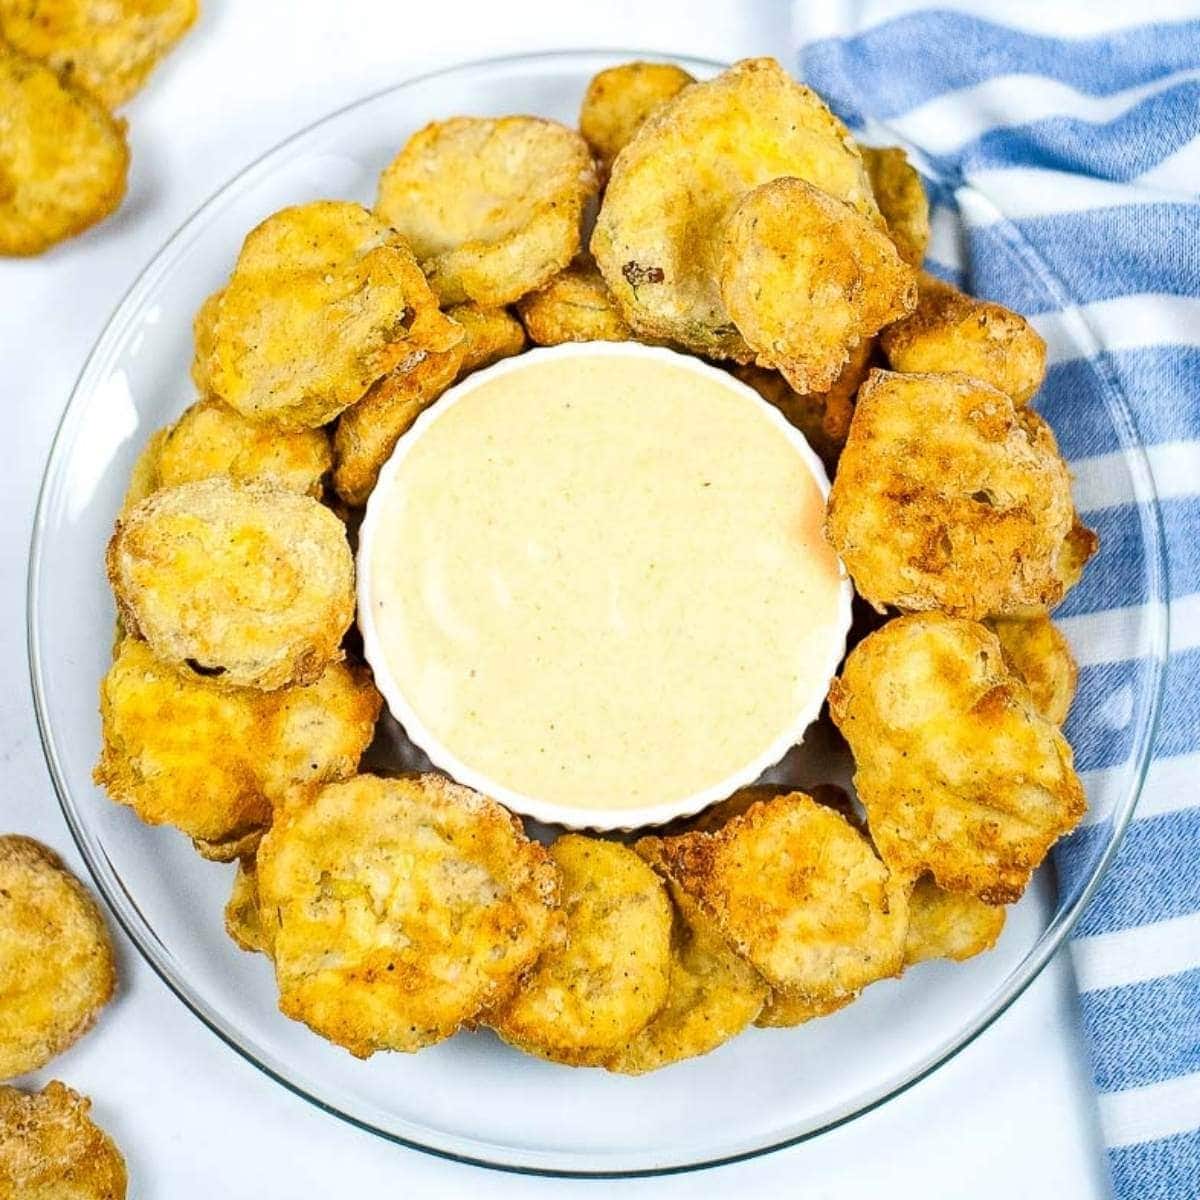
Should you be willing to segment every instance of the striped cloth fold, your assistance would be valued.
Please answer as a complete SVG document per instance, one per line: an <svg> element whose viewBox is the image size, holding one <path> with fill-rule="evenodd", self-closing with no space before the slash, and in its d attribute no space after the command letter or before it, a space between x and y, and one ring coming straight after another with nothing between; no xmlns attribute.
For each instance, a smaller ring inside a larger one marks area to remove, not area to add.
<svg viewBox="0 0 1200 1200"><path fill-rule="evenodd" d="M1081 660L1080 691L1067 728L1092 808L1084 826L1055 851L1060 896L1077 894L1107 840L1121 795L1136 785L1137 729L1144 725L1160 673L1149 647L1167 611L1171 650L1149 773L1123 843L1076 929L1072 949L1115 1192L1123 1200L1193 1200L1200 1195L1200 194L1200 5L1164 8L1162 0L1123 5L985 4L964 0L936 9L896 1L794 6L800 74L854 130L872 142L904 144L927 175L933 232L927 269L1029 316L1048 342L1050 369L1035 405L1051 422L1074 473L1077 505L1102 538L1102 553L1056 614ZM1152 537L1152 503L1131 464L1113 408L1126 400L1149 461L1165 537L1165 579Z"/></svg>

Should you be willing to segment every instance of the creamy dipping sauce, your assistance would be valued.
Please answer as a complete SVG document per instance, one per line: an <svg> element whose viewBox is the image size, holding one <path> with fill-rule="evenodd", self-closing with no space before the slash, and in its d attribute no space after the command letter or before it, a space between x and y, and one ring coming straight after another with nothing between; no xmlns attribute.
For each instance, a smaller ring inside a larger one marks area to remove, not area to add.
<svg viewBox="0 0 1200 1200"><path fill-rule="evenodd" d="M849 601L838 561L823 537L824 495L803 442L765 403L720 372L683 365L666 351L618 356L597 345L595 354L537 355L448 395L403 439L372 498L361 557L370 556L360 602L372 614L368 650L385 695L397 689L412 712L392 711L437 763L458 774L428 740L499 788L556 805L614 811L673 803L714 788L756 763L755 774L784 752L814 716L843 648Z"/></svg>

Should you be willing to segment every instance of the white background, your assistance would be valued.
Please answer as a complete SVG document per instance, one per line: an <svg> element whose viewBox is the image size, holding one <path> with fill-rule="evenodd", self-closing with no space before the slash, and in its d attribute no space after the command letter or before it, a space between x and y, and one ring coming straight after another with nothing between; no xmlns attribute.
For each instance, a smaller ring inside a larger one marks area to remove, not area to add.
<svg viewBox="0 0 1200 1200"><path fill-rule="evenodd" d="M534 49L628 47L728 59L769 52L788 60L790 7L781 0L652 0L410 4L382 0L208 0L200 24L127 109L134 160L129 195L121 211L103 226L37 260L0 262L0 399L5 413L0 540L0 762L0 828L35 834L83 870L47 781L29 698L24 637L24 570L36 491L54 427L84 358L121 295L163 241L207 195L274 143L327 112L408 76L457 61ZM125 1150L136 1200L297 1200L302 1197L450 1196L727 1195L838 1197L1004 1198L1032 1194L1068 1199L1108 1195L1093 1098L1077 1027L1075 994L1066 958L1053 964L1007 1016L932 1078L878 1111L811 1143L752 1162L692 1176L621 1183L543 1181L462 1167L399 1148L324 1115L258 1073L197 1022L122 939L120 994L94 1031L43 1075L61 1078L94 1098L96 1115Z"/></svg>

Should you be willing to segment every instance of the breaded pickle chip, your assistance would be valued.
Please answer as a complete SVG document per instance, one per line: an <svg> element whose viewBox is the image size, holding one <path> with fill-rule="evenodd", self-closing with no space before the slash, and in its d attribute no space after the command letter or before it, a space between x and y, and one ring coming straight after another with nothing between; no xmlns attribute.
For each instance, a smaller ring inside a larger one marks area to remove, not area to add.
<svg viewBox="0 0 1200 1200"><path fill-rule="evenodd" d="M201 842L204 856L227 861L244 854L271 819L273 808L297 789L308 789L353 775L372 736L382 701L367 669L332 662L314 683L266 692L253 688L225 688L157 660L145 642L125 638L101 686L102 752L94 776L114 801L128 805L148 824L170 824Z"/></svg>
<svg viewBox="0 0 1200 1200"><path fill-rule="evenodd" d="M667 1000L670 973L671 907L658 876L633 851L619 843L568 833L554 843L549 853L561 872L565 935L547 947L528 978L508 1002L485 1018L504 1040L529 1053L571 1066L602 1065L625 1047L643 1030Z"/></svg>
<svg viewBox="0 0 1200 1200"><path fill-rule="evenodd" d="M391 455L400 437L413 423L457 378L462 367L464 347L461 343L442 353L420 353L379 380L362 399L341 415L334 434L334 487L339 497L350 507L362 507L376 484L381 468Z"/></svg>
<svg viewBox="0 0 1200 1200"><path fill-rule="evenodd" d="M36 255L63 239L79 234L114 211L124 196L129 159L124 122L115 119L93 97L63 80L48 67L11 49L0 39L0 256Z"/></svg>
<svg viewBox="0 0 1200 1200"><path fill-rule="evenodd" d="M29 1093L10 1087L0 1087L0 1196L7 1200L126 1200L127 1176L124 1159L111 1138L90 1119L91 1101L57 1081L50 1081L40 1093Z"/></svg>
<svg viewBox="0 0 1200 1200"><path fill-rule="evenodd" d="M125 515L159 489L159 456L169 430L159 429L151 434L134 464L121 509L121 516Z"/></svg>
<svg viewBox="0 0 1200 1200"><path fill-rule="evenodd" d="M194 23L198 9L198 0L0 0L0 32L9 42L28 55L46 61L51 68L97 97L108 108L115 108L131 97L143 84L152 70Z"/></svg>
<svg viewBox="0 0 1200 1200"><path fill-rule="evenodd" d="M1022 316L998 304L968 296L951 285L925 273L920 276L917 307L909 316L888 327L881 336L881 345L892 369L903 373L962 372L1005 392L1019 405L1026 403L1039 389L1046 370L1046 343Z"/></svg>
<svg viewBox="0 0 1200 1200"><path fill-rule="evenodd" d="M172 426L153 435L135 468L125 503L126 511L158 490L223 474L238 482L259 482L320 498L324 479L332 464L332 451L328 434L322 429L289 431L249 420L216 399L201 399L188 408Z"/></svg>
<svg viewBox="0 0 1200 1200"><path fill-rule="evenodd" d="M815 1019L829 1015L846 1007L857 998L857 993L830 998L814 998L804 995L793 995L774 989L769 995L761 1012L753 1023L759 1028L794 1028Z"/></svg>
<svg viewBox="0 0 1200 1200"><path fill-rule="evenodd" d="M1078 668L1066 638L1044 613L1029 618L991 619L987 623L999 639L1005 655L1014 671L1028 686L1034 706L1045 719L1061 726L1066 719L1077 684Z"/></svg>
<svg viewBox="0 0 1200 1200"><path fill-rule="evenodd" d="M903 260L912 267L919 269L924 259L930 236L929 205L919 174L910 164L904 151L897 147L878 148L860 145L859 149L866 167L876 202L887 224L888 232Z"/></svg>
<svg viewBox="0 0 1200 1200"><path fill-rule="evenodd" d="M776 371L752 365L737 365L732 368L734 374L782 412L786 419L803 433L810 445L830 471L837 461L847 437L858 390L870 372L876 342L874 338L864 340L851 349L849 360L831 387L825 392L799 393Z"/></svg>
<svg viewBox="0 0 1200 1200"><path fill-rule="evenodd" d="M504 307L484 307L471 301L450 307L446 314L463 328L463 357L459 372L459 378L520 353L526 346L526 333L521 323Z"/></svg>
<svg viewBox="0 0 1200 1200"><path fill-rule="evenodd" d="M591 148L603 172L607 175L617 155L647 119L684 88L696 80L687 71L673 64L634 61L600 71L590 81L583 99L579 117L579 129Z"/></svg>
<svg viewBox="0 0 1200 1200"><path fill-rule="evenodd" d="M565 268L579 249L583 208L598 189L598 178L587 145L579 134L556 122L527 115L498 118L459 117L430 124L412 136L380 178L376 209L379 215L408 239L431 284L444 304L472 300L489 306L509 304Z"/></svg>
<svg viewBox="0 0 1200 1200"><path fill-rule="evenodd" d="M310 497L262 484L239 484L220 476L157 492L119 519L107 553L107 568L125 629L147 641L158 658L224 684L272 689L290 683L313 683L329 663L341 657L340 642L354 614L353 563L344 527L330 511Z"/></svg>
<svg viewBox="0 0 1200 1200"><path fill-rule="evenodd" d="M261 223L245 239L235 268L217 306L206 378L213 392L244 416L295 430L323 425L360 398L377 379L419 351L445 351L462 339L461 329L438 310L437 302L405 241L357 203L318 201L281 210Z"/></svg>
<svg viewBox="0 0 1200 1200"><path fill-rule="evenodd" d="M988 904L972 895L945 891L928 875L922 875L915 883L909 899L909 921L904 960L906 966L932 959L963 961L991 949L996 943L1005 924L1006 910L1001 906Z"/></svg>
<svg viewBox="0 0 1200 1200"><path fill-rule="evenodd" d="M851 351L887 324L910 312L917 300L914 271L902 261L889 237L857 210L801 179L786 177L769 181L745 193L725 224L719 268L720 293L724 306L761 366L778 368L797 392L825 392L834 385L850 361Z"/></svg>
<svg viewBox="0 0 1200 1200"><path fill-rule="evenodd" d="M879 610L888 604L907 610L939 609L972 618L1058 603L1065 587L1059 566L1060 552L1075 520L1068 473L1047 423L1028 409L1017 409L1008 395L964 375L904 375L874 370L859 392L850 432L829 497L826 533L845 563L859 593Z"/></svg>
<svg viewBox="0 0 1200 1200"><path fill-rule="evenodd" d="M70 1046L93 1025L99 1012L112 997L116 979L112 944L100 911L89 893L52 851L30 838L18 835L0 835L0 1079L9 1079L41 1067Z"/></svg>
<svg viewBox="0 0 1200 1200"><path fill-rule="evenodd" d="M524 836L519 821L493 801L435 774L387 779L366 775L322 789L310 803L287 806L262 842L257 859L258 894L275 960L281 1011L361 1058L383 1049L412 1051L451 1036L458 1028L510 995L556 926L557 872L547 852Z"/></svg>
<svg viewBox="0 0 1200 1200"><path fill-rule="evenodd" d="M1016 901L1053 843L1077 824L1087 807L1070 747L1056 727L1037 713L1026 685L1010 672L997 636L980 624L935 612L899 617L863 640L849 655L829 697L832 716L853 751L857 792L867 811L872 838L886 864L910 878L929 871L944 890L969 893L995 905Z"/></svg>
<svg viewBox="0 0 1200 1200"><path fill-rule="evenodd" d="M539 289L523 298L516 306L531 340L536 345L549 346L572 342L629 340L633 335L597 267L587 257L582 257Z"/></svg>
<svg viewBox="0 0 1200 1200"><path fill-rule="evenodd" d="M222 838L210 839L195 837L191 838L193 847L201 857L210 861L226 863L236 861L255 854L266 827L265 825L255 825L234 830Z"/></svg>
<svg viewBox="0 0 1200 1200"><path fill-rule="evenodd" d="M668 874L700 904L732 946L748 960L776 990L792 997L831 1002L856 995L867 983L899 973L907 918L907 885L879 859L865 835L838 813L799 791L757 802L712 833L690 833L662 839L661 853Z"/></svg>
<svg viewBox="0 0 1200 1200"><path fill-rule="evenodd" d="M259 903L256 860L252 857L239 859L231 894L224 911L224 921L226 932L242 950L271 955L271 947L267 937L267 930L261 918L261 909Z"/></svg>
<svg viewBox="0 0 1200 1200"><path fill-rule="evenodd" d="M801 178L849 204L882 228L863 163L847 130L812 91L791 79L773 58L742 61L712 80L689 86L647 119L615 162L591 241L594 256L628 323L638 335L671 341L704 356L750 361L753 355L723 306L717 281L724 224L746 191L784 175Z"/></svg>
<svg viewBox="0 0 1200 1200"><path fill-rule="evenodd" d="M759 1015L769 990L761 976L731 949L693 899L665 875L673 910L668 991L664 1005L651 1021L605 1065L611 1071L627 1074L640 1074L708 1053L736 1035ZM660 862L659 838L642 838L634 849L653 867Z"/></svg>
<svg viewBox="0 0 1200 1200"><path fill-rule="evenodd" d="M193 358L190 370L191 377L202 398L211 392L210 364L215 342L215 327L225 289L221 288L208 295L193 318Z"/></svg>

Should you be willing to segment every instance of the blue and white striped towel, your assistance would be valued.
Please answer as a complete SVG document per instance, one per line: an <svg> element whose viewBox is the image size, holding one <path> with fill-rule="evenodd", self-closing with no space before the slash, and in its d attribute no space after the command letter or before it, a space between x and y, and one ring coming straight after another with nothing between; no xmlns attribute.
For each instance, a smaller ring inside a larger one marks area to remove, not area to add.
<svg viewBox="0 0 1200 1200"><path fill-rule="evenodd" d="M1147 450L1165 530L1167 572L1158 597L1169 602L1170 654L1154 756L1138 808L1115 860L1076 929L1072 947L1115 1190L1121 1200L1196 1200L1200 1195L1200 131L1200 6L1149 0L1120 4L986 3L963 0L941 6L882 2L795 5L800 73L850 125L874 141L904 141L944 183L932 184L931 270L1031 316L1049 344L1050 370L1037 404L1052 422L1075 474L1077 502L1102 539L1102 569L1091 570L1058 612L1081 660L1081 701L1068 729L1090 795L1130 768L1133 695L1145 696L1155 666L1141 657L1145 630L1158 618L1153 565L1139 530L1147 512L1131 493L1129 472L1105 405L1105 389L1124 392ZM1060 847L1056 860L1062 889L1074 887L1106 834L1102 812ZM1050 273L1021 262L1020 243L1031 246Z"/></svg>

